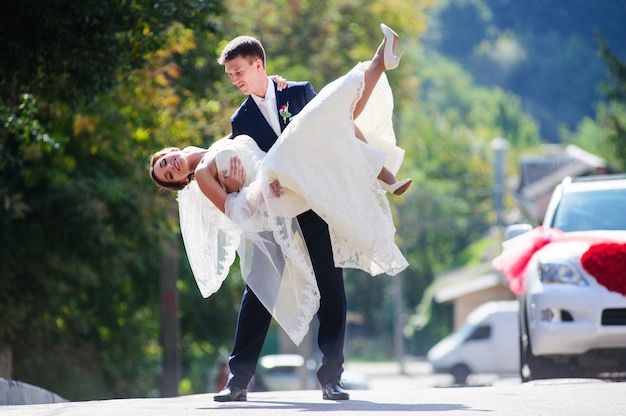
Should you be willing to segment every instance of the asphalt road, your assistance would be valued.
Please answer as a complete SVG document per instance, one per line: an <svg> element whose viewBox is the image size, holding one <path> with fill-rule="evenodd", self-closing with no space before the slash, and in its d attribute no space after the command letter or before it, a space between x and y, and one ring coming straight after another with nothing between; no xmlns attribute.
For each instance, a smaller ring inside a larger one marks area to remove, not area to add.
<svg viewBox="0 0 626 416"><path fill-rule="evenodd" d="M224 403L214 403L212 393L171 398L107 400L103 401L73 402L39 405L5 406L0 408L0 414L8 416L118 416L159 416L216 415L261 416L303 415L310 416L334 414L345 416L418 414L424 416L488 415L493 416L500 415L513 416L517 415L616 416L626 414L626 383L609 383L598 381L565 381L481 387L396 389L388 390L352 390L350 401L322 401L320 390L249 393L247 402Z"/></svg>
<svg viewBox="0 0 626 416"><path fill-rule="evenodd" d="M249 392L247 402L219 403L213 401L213 393L169 398L143 398L28 405L0 406L0 416L166 416L209 415L262 416L304 415L309 416L336 414L343 416L384 415L402 415L407 414L447 416L465 415L478 416L552 415L565 416L613 416L626 415L626 383L615 383L596 380L574 379L549 380L521 384L516 378L494 379L475 377L473 386L465 387L450 386L447 376L428 374L428 369L421 363L411 363L402 370L395 363L384 365L355 364L346 366L351 370L366 373L370 381L370 390L352 390L350 401L328 401L322 399L320 390L268 392Z"/></svg>

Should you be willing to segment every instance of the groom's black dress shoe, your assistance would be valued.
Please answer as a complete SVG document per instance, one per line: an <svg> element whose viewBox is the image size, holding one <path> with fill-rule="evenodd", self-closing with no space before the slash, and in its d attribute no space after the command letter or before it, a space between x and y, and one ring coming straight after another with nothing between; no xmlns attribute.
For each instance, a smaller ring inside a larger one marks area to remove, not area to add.
<svg viewBox="0 0 626 416"><path fill-rule="evenodd" d="M350 397L348 392L341 386L340 382L336 381L331 381L322 387L323 399L328 400L349 400Z"/></svg>
<svg viewBox="0 0 626 416"><path fill-rule="evenodd" d="M218 393L218 394L214 396L214 401L220 402L239 401L247 401L247 389L242 389L238 387L234 386L227 386Z"/></svg>

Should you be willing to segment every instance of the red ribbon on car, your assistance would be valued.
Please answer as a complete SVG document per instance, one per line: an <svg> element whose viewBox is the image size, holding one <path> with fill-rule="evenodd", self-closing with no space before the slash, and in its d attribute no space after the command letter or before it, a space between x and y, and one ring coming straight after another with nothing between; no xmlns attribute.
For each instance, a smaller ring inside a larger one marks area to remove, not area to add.
<svg viewBox="0 0 626 416"><path fill-rule="evenodd" d="M583 234L576 232L567 233L555 228L539 226L504 243L503 252L491 262L496 269L506 275L509 280L509 289L518 296L524 292L524 272L529 262L535 253L548 244L559 242L576 242L589 243L593 254L586 256L595 260L600 258L599 252L615 245L625 246L618 250L621 256L611 256L612 261L604 260L593 261L592 271L588 270L583 262L583 268L598 280L598 282L611 290L603 281L616 280L608 275L607 270L613 271L618 263L621 264L621 286L626 292L626 244L610 240L605 236L600 236L587 233ZM600 279L596 273L600 275Z"/></svg>

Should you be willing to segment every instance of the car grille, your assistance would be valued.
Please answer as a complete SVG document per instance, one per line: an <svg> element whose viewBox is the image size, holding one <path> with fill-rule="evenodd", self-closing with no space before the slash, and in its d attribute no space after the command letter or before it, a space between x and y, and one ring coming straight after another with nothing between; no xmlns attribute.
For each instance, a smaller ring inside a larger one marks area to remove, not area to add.
<svg viewBox="0 0 626 416"><path fill-rule="evenodd" d="M603 310L602 315L602 319L601 321L602 325L626 325L626 308L620 308L618 309L607 309Z"/></svg>

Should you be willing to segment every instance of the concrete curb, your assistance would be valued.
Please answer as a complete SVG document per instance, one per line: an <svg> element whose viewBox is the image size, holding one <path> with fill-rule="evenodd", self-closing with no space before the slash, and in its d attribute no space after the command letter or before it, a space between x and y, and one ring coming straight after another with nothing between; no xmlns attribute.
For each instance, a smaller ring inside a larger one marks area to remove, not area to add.
<svg viewBox="0 0 626 416"><path fill-rule="evenodd" d="M42 388L18 381L0 378L0 405L20 405L41 404L58 403L67 402L67 400L56 394Z"/></svg>

